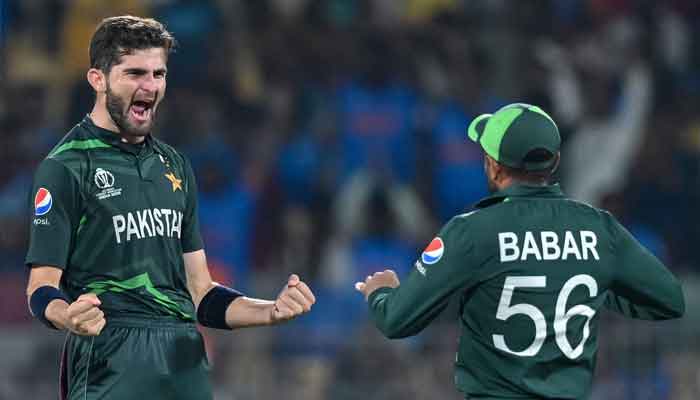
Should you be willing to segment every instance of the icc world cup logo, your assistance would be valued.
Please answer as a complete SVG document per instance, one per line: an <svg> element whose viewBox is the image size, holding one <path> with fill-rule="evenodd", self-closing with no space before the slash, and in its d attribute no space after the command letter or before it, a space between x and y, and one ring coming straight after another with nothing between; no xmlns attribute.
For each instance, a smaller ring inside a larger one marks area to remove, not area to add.
<svg viewBox="0 0 700 400"><path fill-rule="evenodd" d="M106 189L110 188L114 186L114 176L108 171L101 168L97 168L94 177L95 183L99 189Z"/></svg>

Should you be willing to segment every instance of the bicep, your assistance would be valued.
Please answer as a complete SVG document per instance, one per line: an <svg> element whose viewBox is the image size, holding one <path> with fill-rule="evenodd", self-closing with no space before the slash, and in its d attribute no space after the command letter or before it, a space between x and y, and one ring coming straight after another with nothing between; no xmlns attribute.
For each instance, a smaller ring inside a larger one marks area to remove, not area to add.
<svg viewBox="0 0 700 400"><path fill-rule="evenodd" d="M192 252L184 253L183 257L188 287L194 303L197 306L206 293L209 291L214 284L211 277L207 264L205 250L198 250Z"/></svg>
<svg viewBox="0 0 700 400"><path fill-rule="evenodd" d="M29 297L38 288L44 286L52 286L58 288L63 271L56 267L42 265L38 265L31 268L26 292Z"/></svg>
<svg viewBox="0 0 700 400"><path fill-rule="evenodd" d="M28 220L29 226L29 240L26 261L26 265L51 265L63 268L67 267L71 248L79 225L82 204L79 183L66 166L53 159L46 159L39 166L35 174L30 202L30 208L33 212Z"/></svg>
<svg viewBox="0 0 700 400"><path fill-rule="evenodd" d="M181 243L184 251L193 253L203 248L203 241L201 235L199 226L197 188L195 176L190 163L187 159L184 159L184 167L187 198L187 205L184 217Z"/></svg>

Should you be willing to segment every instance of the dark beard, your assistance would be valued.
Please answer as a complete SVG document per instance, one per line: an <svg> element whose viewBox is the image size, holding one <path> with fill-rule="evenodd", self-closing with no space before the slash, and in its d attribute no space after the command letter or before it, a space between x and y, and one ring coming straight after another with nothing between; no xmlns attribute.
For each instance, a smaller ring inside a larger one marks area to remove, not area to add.
<svg viewBox="0 0 700 400"><path fill-rule="evenodd" d="M495 183L490 179L487 176L487 183L488 189L491 194L498 192L498 188Z"/></svg>
<svg viewBox="0 0 700 400"><path fill-rule="evenodd" d="M147 136L150 132L155 122L155 109L151 109L151 123L139 129L129 122L127 113L129 112L127 104L123 100L123 99L113 93L108 83L107 85L106 90L106 107L109 114L122 135L134 137L140 137Z"/></svg>
<svg viewBox="0 0 700 400"><path fill-rule="evenodd" d="M496 193L498 190L498 188L495 182L490 179L489 167L485 157L484 162L484 172L487 182L487 186L490 194Z"/></svg>

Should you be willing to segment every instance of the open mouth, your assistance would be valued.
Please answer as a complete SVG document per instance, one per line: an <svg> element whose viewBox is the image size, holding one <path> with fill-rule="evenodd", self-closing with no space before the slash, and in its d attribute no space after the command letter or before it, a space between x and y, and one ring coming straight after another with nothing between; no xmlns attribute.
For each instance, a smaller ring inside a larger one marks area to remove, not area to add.
<svg viewBox="0 0 700 400"><path fill-rule="evenodd" d="M143 123L147 121L151 118L153 103L155 102L146 100L136 100L131 103L130 109L130 113L133 118L138 122Z"/></svg>

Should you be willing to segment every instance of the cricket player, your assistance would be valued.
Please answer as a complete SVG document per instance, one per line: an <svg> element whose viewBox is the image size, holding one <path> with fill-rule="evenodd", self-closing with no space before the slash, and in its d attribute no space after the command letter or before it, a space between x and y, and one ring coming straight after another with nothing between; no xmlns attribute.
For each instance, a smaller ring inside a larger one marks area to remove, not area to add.
<svg viewBox="0 0 700 400"><path fill-rule="evenodd" d="M198 224L196 182L189 162L181 153L150 135L159 106L166 92L167 58L175 43L172 35L156 20L125 16L103 19L92 38L89 49L91 65L86 77L96 94L94 109L68 133L41 163L35 174L29 248L25 263L31 267L27 291L31 313L50 328L68 330L61 370L61 398L74 400L173 399L212 399L207 360L201 336L195 327L195 322L213 328L226 329L275 324L308 312L316 298L297 275L291 275L275 301L258 300L211 281Z"/></svg>
<svg viewBox="0 0 700 400"><path fill-rule="evenodd" d="M379 330L390 339L416 335L444 309L450 296L457 291L461 292L460 313L461 335L456 360L455 383L466 399L585 399L589 397L596 357L599 310L605 306L632 318L656 320L679 318L684 314L684 299L680 283L659 260L646 250L607 212L565 197L558 185L549 183L560 158L560 136L555 122L539 107L518 103L501 108L495 113L482 115L473 120L468 129L468 138L480 144L485 153L485 170L492 195L478 203L475 211L452 218L425 249L410 275L401 284L393 270L378 272L355 285L367 298L371 316Z"/></svg>

